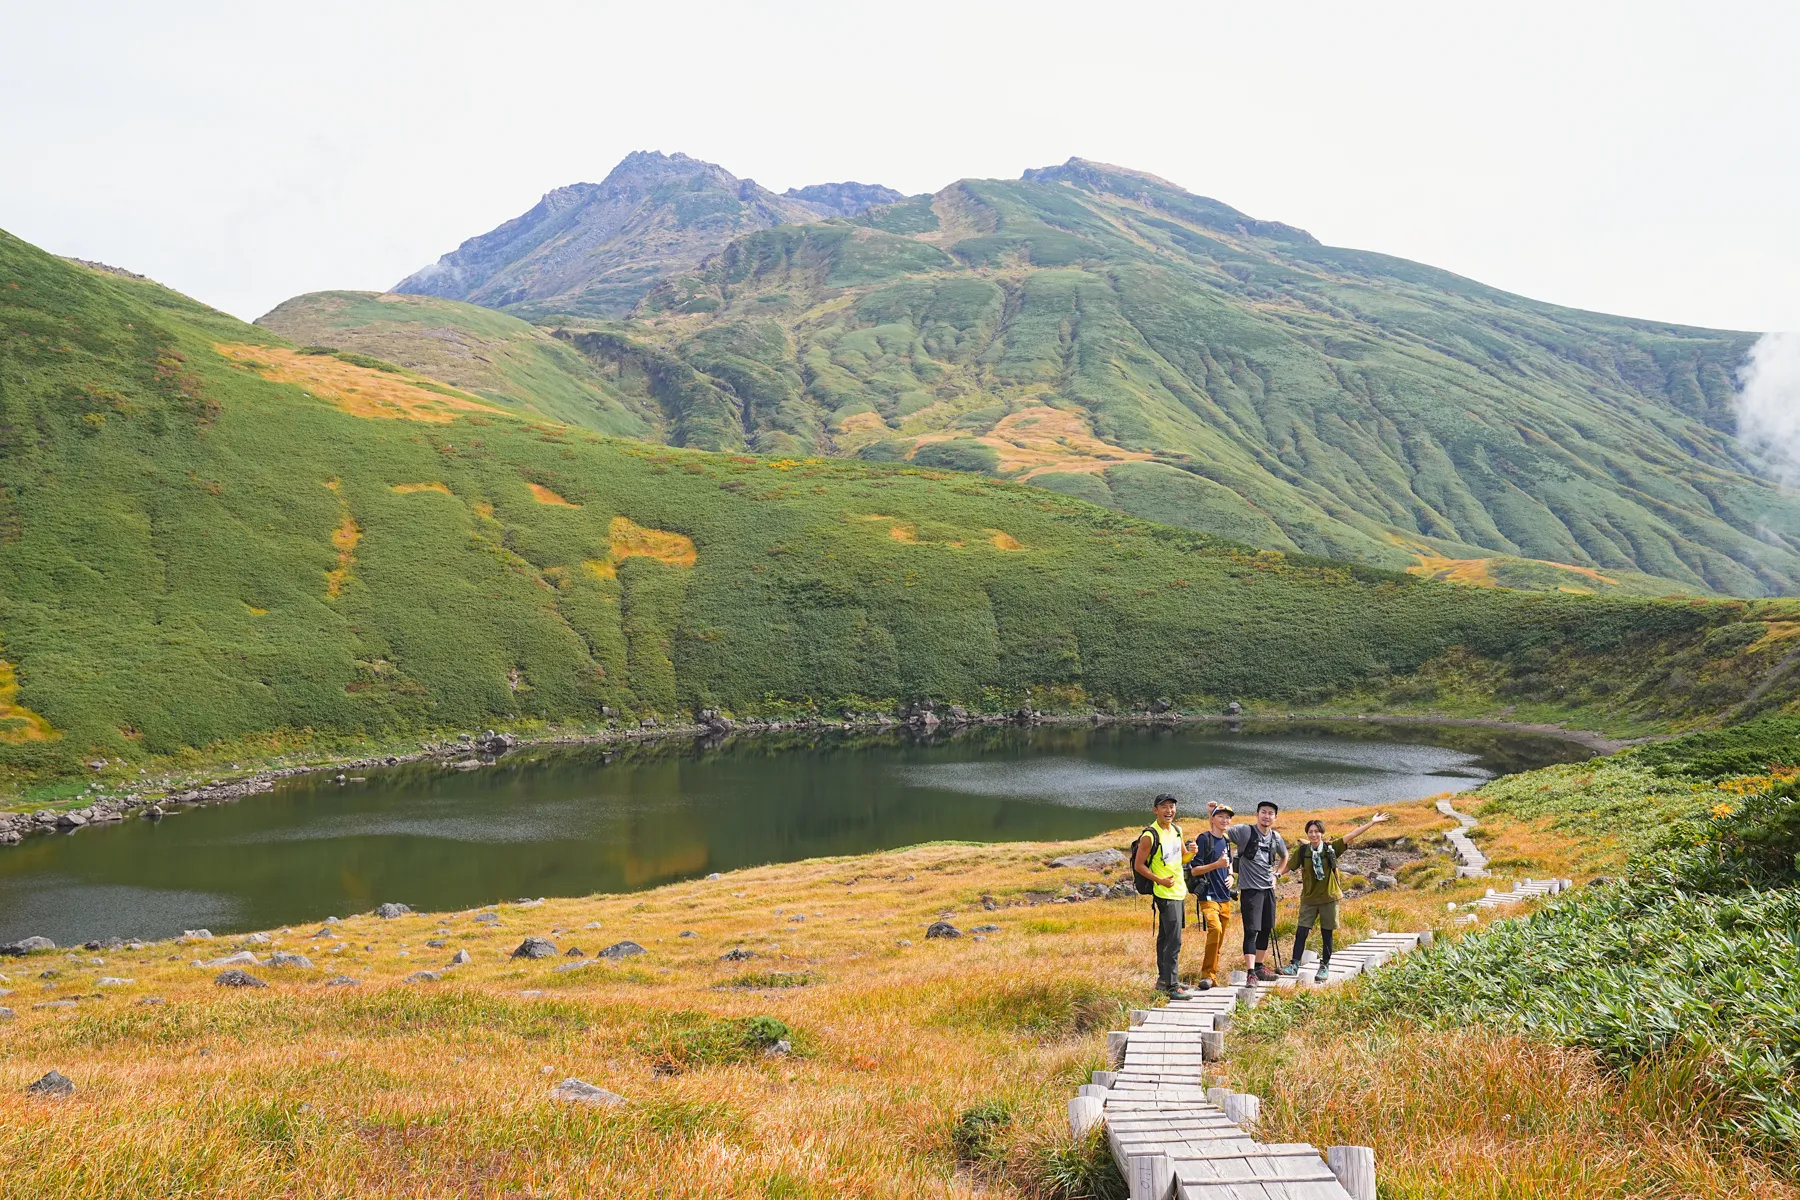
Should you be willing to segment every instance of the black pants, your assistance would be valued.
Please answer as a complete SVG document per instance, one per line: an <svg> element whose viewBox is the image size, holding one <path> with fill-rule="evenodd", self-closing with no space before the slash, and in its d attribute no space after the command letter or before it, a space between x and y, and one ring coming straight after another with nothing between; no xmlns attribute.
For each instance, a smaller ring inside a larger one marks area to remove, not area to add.
<svg viewBox="0 0 1800 1200"><path fill-rule="evenodd" d="M1246 889L1241 889L1240 895L1244 937L1243 950L1246 955L1268 950L1276 918L1276 898L1274 889Z"/></svg>
<svg viewBox="0 0 1800 1200"><path fill-rule="evenodd" d="M1183 928L1185 923L1185 900L1152 898L1157 922L1157 943L1158 988L1171 992L1179 985L1178 970Z"/></svg>

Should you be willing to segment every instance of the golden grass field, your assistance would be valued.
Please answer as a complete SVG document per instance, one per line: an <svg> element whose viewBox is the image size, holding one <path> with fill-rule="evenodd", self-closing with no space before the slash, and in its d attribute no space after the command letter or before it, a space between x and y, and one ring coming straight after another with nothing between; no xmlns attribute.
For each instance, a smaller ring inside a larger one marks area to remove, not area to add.
<svg viewBox="0 0 1800 1200"><path fill-rule="evenodd" d="M1067 1136L1065 1101L1103 1060L1104 1033L1152 999L1151 925L1141 900L1025 904L1027 895L1120 875L1044 866L1070 845L939 845L762 868L637 893L499 906L493 929L470 912L345 920L274 931L253 952L300 951L317 969L251 967L267 989L225 990L189 962L234 952L243 938L0 960L16 1017L0 1036L0 1196L1033 1197L1068 1195L1053 1166L1083 1157ZM1679 1062L1625 1080L1604 1076L1586 1055L1485 1032L1353 1027L1325 1012L1290 1027L1276 1001L1228 1038L1222 1082L1263 1095L1266 1139L1374 1145L1385 1198L1796 1197L1764 1167L1693 1132L1708 1103ZM1501 879L1437 887L1431 866L1406 875L1425 882L1347 901L1345 945L1372 929L1458 928L1445 904L1470 899ZM1526 875L1588 876L1618 866L1605 851L1526 824L1483 826L1490 854ZM573 959L513 960L507 955L529 934L587 952L631 938L645 955L559 973ZM724 1020L771 1015L791 1028L792 1055L738 1051ZM1389 808L1396 820L1376 832L1435 844L1449 823L1423 802ZM570 1075L626 1096L622 1108L554 1103L548 1089ZM982 1104L1010 1114L984 1143L957 1137L958 1116ZM32 1098L24 1087L54 1067L76 1082L72 1099ZM925 926L945 915L961 928L1000 926L983 940L926 940ZM459 948L475 959L434 982L402 982L412 972L442 968ZM1333 834L1360 822L1367 809L1330 812ZM357 987L323 987L338 972L362 979ZM1292 813L1281 826L1297 842L1304 814ZM1124 844L1131 829L1078 846ZM721 962L736 947L759 957ZM32 1008L68 997L73 1009ZM134 981L99 989L100 976Z"/></svg>

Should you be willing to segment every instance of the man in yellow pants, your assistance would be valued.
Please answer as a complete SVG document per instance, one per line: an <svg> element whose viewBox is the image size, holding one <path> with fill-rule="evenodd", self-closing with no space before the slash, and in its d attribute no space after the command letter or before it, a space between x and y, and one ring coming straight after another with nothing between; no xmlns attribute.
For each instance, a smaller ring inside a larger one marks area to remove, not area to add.
<svg viewBox="0 0 1800 1200"><path fill-rule="evenodd" d="M1217 983L1218 962L1230 916L1231 892L1231 843L1225 835L1235 813L1228 805L1209 803L1209 829L1195 839L1196 851L1189 864L1190 887L1196 897L1198 923L1205 929L1205 947L1200 986L1203 991Z"/></svg>

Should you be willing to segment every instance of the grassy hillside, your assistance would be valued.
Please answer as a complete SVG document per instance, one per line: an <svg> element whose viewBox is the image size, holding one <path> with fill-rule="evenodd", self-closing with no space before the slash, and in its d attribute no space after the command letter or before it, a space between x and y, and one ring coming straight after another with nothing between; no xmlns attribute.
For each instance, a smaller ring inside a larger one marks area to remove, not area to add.
<svg viewBox="0 0 1800 1200"><path fill-rule="evenodd" d="M437 297L332 290L295 297L258 319L257 323L299 346L323 346L370 356L464 389L509 409L613 435L660 441L661 410L618 394L586 357L529 323L497 311Z"/></svg>
<svg viewBox="0 0 1800 1200"><path fill-rule="evenodd" d="M1439 1072L1424 1052L1375 1054L1375 1046L1428 1047L1476 1031L1505 1043L1558 1048L1577 1069L1550 1110L1577 1102L1606 1111L1616 1132L1684 1127L1660 1147L1589 1147L1581 1162L1563 1164L1571 1189L1624 1172L1645 1195L1792 1195L1800 1136L1800 944L1793 933L1800 922L1800 721L1782 716L1683 738L1585 764L1550 768L1489 783L1464 806L1478 815L1490 860L1506 874L1591 876L1594 882L1514 921L1502 922L1375 975L1363 989L1326 1003L1285 1006L1252 1022L1246 1072L1268 1079L1281 1136L1361 1139L1372 1131L1405 1128L1424 1138L1459 1135L1467 1145L1528 1139L1505 1156L1533 1173L1560 1157L1558 1121L1520 1114L1517 1084L1496 1058L1461 1110L1409 1121ZM1691 1138L1741 1161L1744 1147L1781 1177L1678 1185L1669 1175L1694 1158ZM1333 1097L1289 1064L1314 1061L1328 1079L1347 1066L1360 1075L1356 1087Z"/></svg>
<svg viewBox="0 0 1800 1200"><path fill-rule="evenodd" d="M1233 697L1254 705L1432 703L1630 722L1692 720L1739 704L1780 705L1798 684L1764 679L1800 636L1800 621L1779 605L1625 602L1466 589L1305 558L1261 553L990 478L897 465L674 451L545 421L351 354L311 354L154 285L88 271L5 237L0 244L0 649L8 669L0 763L10 779L65 772L98 755L120 764L270 736L394 738L434 728L597 722L718 707L738 712L862 711L924 696L982 707L1138 707L1157 695L1209 708Z"/></svg>
<svg viewBox="0 0 1800 1200"><path fill-rule="evenodd" d="M1645 584L1745 595L1788 593L1800 585L1800 509L1745 459L1732 434L1733 374L1753 336L1596 315L1534 302L1401 259L1323 246L1301 231L1241 214L1147 176L1077 160L1012 181L970 181L843 220L759 231L732 242L698 272L661 281L640 306L638 323L613 332L668 346L737 401L742 427L684 444L796 454L837 453L989 471L1081 494L1103 482L1116 507L1252 542L1395 567L1498 556L1650 577Z"/></svg>

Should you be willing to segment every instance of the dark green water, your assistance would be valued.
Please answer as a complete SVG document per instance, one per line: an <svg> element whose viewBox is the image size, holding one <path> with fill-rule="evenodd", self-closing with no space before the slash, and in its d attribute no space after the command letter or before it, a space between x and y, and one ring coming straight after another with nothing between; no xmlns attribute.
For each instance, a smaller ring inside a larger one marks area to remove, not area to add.
<svg viewBox="0 0 1800 1200"><path fill-rule="evenodd" d="M367 772L366 782L340 785L318 777L284 783L271 794L146 821L34 838L0 853L0 943L39 933L64 944L111 936L163 937L202 926L220 933L311 921L396 900L420 910L459 909L503 899L630 890L749 865L892 848L941 839L992 841L1074 839L1130 824L1166 789L1194 806L1212 797L1244 808L1267 796L1292 809L1403 801L1476 785L1497 774L1588 756L1566 741L1487 730L1428 726L1299 725L1284 723L1226 727L982 728L923 742L901 734L793 739L746 737L712 748L690 743L609 751L593 748L515 754L474 773L418 764Z"/></svg>

